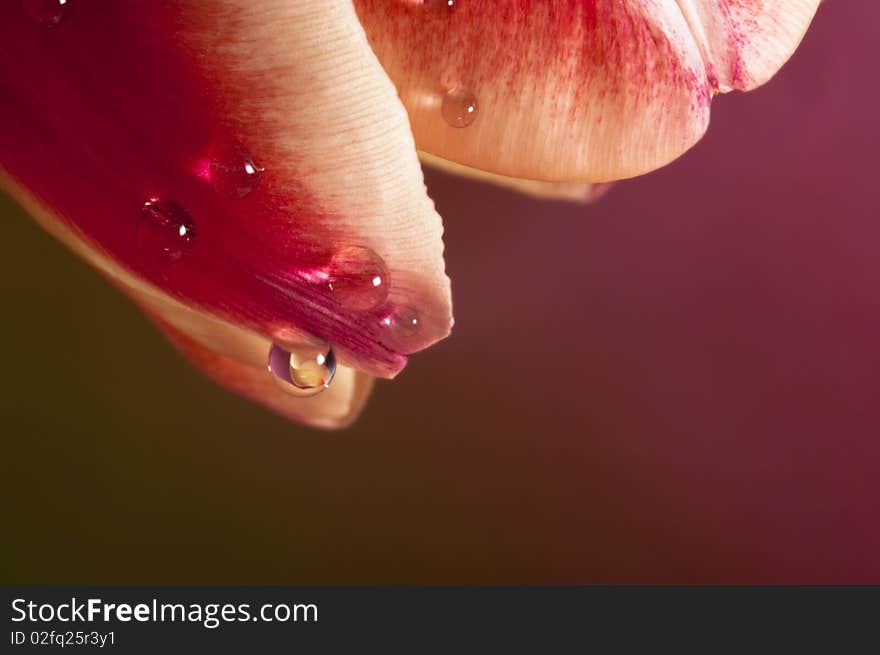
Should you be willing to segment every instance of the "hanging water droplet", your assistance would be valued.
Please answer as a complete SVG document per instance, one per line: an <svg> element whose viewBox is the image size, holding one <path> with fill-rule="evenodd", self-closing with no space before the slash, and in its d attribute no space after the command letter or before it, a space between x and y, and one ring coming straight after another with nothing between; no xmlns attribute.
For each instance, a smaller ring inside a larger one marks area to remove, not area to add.
<svg viewBox="0 0 880 655"><path fill-rule="evenodd" d="M427 10L432 12L445 13L451 12L455 8L456 0L423 0L423 7Z"/></svg>
<svg viewBox="0 0 880 655"><path fill-rule="evenodd" d="M328 270L328 287L339 303L348 309L355 311L367 311L380 305L387 297L390 285L387 268L383 260L371 249L359 246L341 248L332 257Z"/></svg>
<svg viewBox="0 0 880 655"><path fill-rule="evenodd" d="M73 0L21 0L22 7L26 14L34 20L49 27L54 27L63 21L69 14L72 8Z"/></svg>
<svg viewBox="0 0 880 655"><path fill-rule="evenodd" d="M442 101L441 110L444 120L451 126L457 128L463 128L468 126L475 120L477 111L477 101L475 96L469 91L463 88L457 88L449 91L445 94Z"/></svg>
<svg viewBox="0 0 880 655"><path fill-rule="evenodd" d="M143 205L142 216L137 228L138 247L144 257L162 264L171 264L181 259L191 247L196 236L194 221L188 212L177 202L152 198Z"/></svg>
<svg viewBox="0 0 880 655"><path fill-rule="evenodd" d="M225 195L235 198L243 198L251 193L259 183L264 170L240 143L217 146L212 154L210 169L211 177L211 182L217 191Z"/></svg>
<svg viewBox="0 0 880 655"><path fill-rule="evenodd" d="M332 347L302 346L292 350L287 350L274 343L269 351L268 368L281 388L291 394L303 397L313 396L327 389L336 372L336 362Z"/></svg>

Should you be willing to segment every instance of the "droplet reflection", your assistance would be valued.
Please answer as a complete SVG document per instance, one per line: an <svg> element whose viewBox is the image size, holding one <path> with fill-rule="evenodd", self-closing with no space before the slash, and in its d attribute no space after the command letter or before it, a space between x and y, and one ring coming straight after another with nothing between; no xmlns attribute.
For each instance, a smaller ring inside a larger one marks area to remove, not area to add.
<svg viewBox="0 0 880 655"><path fill-rule="evenodd" d="M287 392L300 397L307 397L316 395L328 388L336 372L336 361L332 348L325 348L310 346L302 346L292 350L288 350L274 343L269 351L268 368L278 385Z"/></svg>

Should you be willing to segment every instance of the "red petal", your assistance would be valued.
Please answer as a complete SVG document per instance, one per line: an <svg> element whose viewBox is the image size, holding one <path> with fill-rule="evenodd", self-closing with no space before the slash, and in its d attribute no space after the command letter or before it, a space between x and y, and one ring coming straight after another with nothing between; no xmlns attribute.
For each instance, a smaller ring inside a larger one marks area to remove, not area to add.
<svg viewBox="0 0 880 655"><path fill-rule="evenodd" d="M272 338L298 329L330 341L343 361L378 375L391 376L405 364L405 355L447 335L451 321L448 281L443 272L440 220L427 197L404 109L368 46L351 4L343 1L302 2L225 0L216 2L70 2L70 14L51 28L33 19L14 1L0 6L0 77L5 98L0 107L0 161L8 175L81 236L105 271L121 264L126 273L200 310ZM385 261L391 282L388 303L368 310L344 306L328 289L328 267L337 249L351 246L369 248ZM241 185L227 185L219 192L210 184L212 152L235 152L240 143L266 171L247 198L236 197ZM144 204L154 198L186 211L185 247L170 253L160 240L176 236L160 228L141 237ZM396 305L414 306L420 315L419 333L399 335L382 323Z"/></svg>

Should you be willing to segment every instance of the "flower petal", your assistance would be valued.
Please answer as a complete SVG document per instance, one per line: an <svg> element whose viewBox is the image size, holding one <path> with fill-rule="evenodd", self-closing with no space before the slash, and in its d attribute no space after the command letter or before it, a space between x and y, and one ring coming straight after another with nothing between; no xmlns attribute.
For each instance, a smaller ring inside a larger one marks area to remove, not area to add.
<svg viewBox="0 0 880 655"><path fill-rule="evenodd" d="M725 81L748 89L767 78L793 52L820 0L614 0L561 0L551 3L516 0L458 1L451 10L429 8L440 3L355 0L370 41L397 88L408 110L419 149L448 160L506 176L562 182L606 181L643 174L673 160L696 142L707 128L712 87ZM469 99L468 127L443 121L444 105L466 95Z"/></svg>
<svg viewBox="0 0 880 655"><path fill-rule="evenodd" d="M351 3L344 0L187 1L174 3L110 2L75 3L68 17L52 27L36 21L13 2L0 6L0 79L5 93L0 109L0 163L10 179L87 245L92 261L114 278L122 269L146 289L272 341L300 331L331 342L340 361L375 375L392 376L406 363L406 355L447 335L451 323L449 283L443 271L441 222L427 196L404 107L369 47ZM369 249L384 265L382 284L391 288L382 303L344 302L329 288L334 258L340 248ZM185 212L186 253L170 264L152 256L155 244L137 237L151 211L153 198ZM216 153L239 153L242 149L266 171L247 198L231 197L221 192ZM401 306L418 312L418 330L395 331L386 321Z"/></svg>
<svg viewBox="0 0 880 655"><path fill-rule="evenodd" d="M266 371L268 352L272 342L264 336L247 330L205 312L190 307L142 280L102 253L92 248L65 223L49 212L28 191L12 182L0 169L0 187L8 190L30 215L55 237L107 276L110 281L130 297L152 319L171 342L203 372L222 385L270 408L281 415L321 428L338 428L348 426L362 410L373 386L373 378L355 369L340 365L331 385L321 394L311 397L298 397L283 390ZM306 342L311 335L294 330L286 330L282 342L288 346Z"/></svg>
<svg viewBox="0 0 880 655"><path fill-rule="evenodd" d="M465 166L423 152L418 155L423 165L451 174L472 179L515 191L534 198L587 204L595 201L604 196L614 183L581 183L549 182L504 176Z"/></svg>
<svg viewBox="0 0 880 655"><path fill-rule="evenodd" d="M750 90L768 81L793 53L800 42L816 11L821 0L697 0L677 0L696 39L705 62L710 83L715 90L726 92L734 89Z"/></svg>
<svg viewBox="0 0 880 655"><path fill-rule="evenodd" d="M332 384L322 393L313 397L297 398L280 389L269 376L265 375L264 363L258 368L247 364L221 353L213 346L206 346L201 342L161 321L156 322L173 344L204 373L220 384L241 395L261 404L286 417L323 429L335 429L347 427L355 420L362 410L374 384L374 379L361 371L343 366L338 367ZM255 339L254 346L263 345L263 340Z"/></svg>

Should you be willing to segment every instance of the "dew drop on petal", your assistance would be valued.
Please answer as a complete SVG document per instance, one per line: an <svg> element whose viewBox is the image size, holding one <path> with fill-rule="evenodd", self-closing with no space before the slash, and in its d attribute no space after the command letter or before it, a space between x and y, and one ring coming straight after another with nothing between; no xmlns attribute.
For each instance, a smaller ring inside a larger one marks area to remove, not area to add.
<svg viewBox="0 0 880 655"><path fill-rule="evenodd" d="M250 194L258 185L264 171L263 167L258 164L245 147L236 143L217 146L211 156L210 173L211 183L218 192L233 198L243 198Z"/></svg>
<svg viewBox="0 0 880 655"><path fill-rule="evenodd" d="M389 277L387 268L382 258L369 248L358 246L349 246L336 251L332 257L328 270L327 285L333 296L343 307L355 311L367 311L376 307L386 300L389 289Z"/></svg>
<svg viewBox="0 0 880 655"><path fill-rule="evenodd" d="M463 128L468 126L475 120L477 112L477 100L473 93L464 88L459 87L448 91L444 96L441 105L441 110L444 120L451 126L457 128Z"/></svg>
<svg viewBox="0 0 880 655"><path fill-rule="evenodd" d="M63 21L69 14L72 8L74 0L21 0L22 7L26 14L35 21L49 27L54 27Z"/></svg>
<svg viewBox="0 0 880 655"><path fill-rule="evenodd" d="M142 206L142 215L137 227L137 239L139 252L147 259L162 264L171 264L181 259L190 249L196 237L195 223L187 210L176 202L152 198Z"/></svg>
<svg viewBox="0 0 880 655"><path fill-rule="evenodd" d="M336 361L332 348L317 346L301 346L288 350L274 343L269 350L268 369L279 386L290 394L303 397L316 395L328 388L336 372Z"/></svg>
<svg viewBox="0 0 880 655"><path fill-rule="evenodd" d="M456 2L456 0L423 0L423 6L426 10L439 13L448 13L454 10Z"/></svg>
<svg viewBox="0 0 880 655"><path fill-rule="evenodd" d="M418 337L421 330L421 324L418 312L412 307L405 305L399 305L380 315L380 326L387 331L391 342L405 349L414 345L414 341Z"/></svg>

